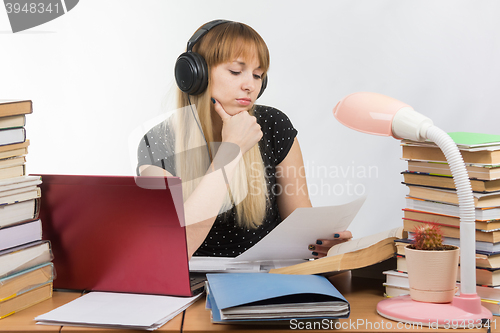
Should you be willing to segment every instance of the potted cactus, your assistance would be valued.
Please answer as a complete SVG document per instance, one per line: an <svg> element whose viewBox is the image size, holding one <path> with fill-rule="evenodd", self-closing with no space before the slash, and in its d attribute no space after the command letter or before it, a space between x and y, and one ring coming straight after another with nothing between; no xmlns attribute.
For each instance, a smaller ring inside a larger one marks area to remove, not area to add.
<svg viewBox="0 0 500 333"><path fill-rule="evenodd" d="M441 230L437 225L425 224L414 229L414 236L412 244L406 246L405 251L410 289L410 295L413 300L418 301L437 303L444 303L451 302L457 290L456 286L459 257L459 248L455 246L445 245L442 242L443 238Z"/></svg>

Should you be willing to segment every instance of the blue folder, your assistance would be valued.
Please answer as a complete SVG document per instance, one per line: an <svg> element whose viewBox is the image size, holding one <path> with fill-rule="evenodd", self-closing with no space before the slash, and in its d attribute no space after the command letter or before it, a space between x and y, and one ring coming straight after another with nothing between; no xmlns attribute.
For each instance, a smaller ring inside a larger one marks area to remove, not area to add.
<svg viewBox="0 0 500 333"><path fill-rule="evenodd" d="M326 319L349 318L350 308L349 303L339 291L324 276L312 275L294 275L259 273L222 273L220 274L207 274L208 285L207 308L212 309L212 321L218 323L231 323L241 321L289 320L291 318L257 319L238 319L232 320L222 319L220 311L229 308L248 305L258 302L259 305L281 303L298 303L307 302L312 298L320 297L322 301L337 301L346 303L348 310L347 315L337 316L330 316L312 317L306 314L295 319Z"/></svg>

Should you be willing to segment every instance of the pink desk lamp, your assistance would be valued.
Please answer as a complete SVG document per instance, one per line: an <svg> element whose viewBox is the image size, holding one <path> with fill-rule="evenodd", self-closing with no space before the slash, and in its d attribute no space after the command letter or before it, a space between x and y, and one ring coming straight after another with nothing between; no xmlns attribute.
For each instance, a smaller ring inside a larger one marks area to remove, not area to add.
<svg viewBox="0 0 500 333"><path fill-rule="evenodd" d="M430 303L414 301L408 296L401 296L387 299L378 303L377 312L382 316L392 320L421 324L425 326L437 325L441 327L456 323L460 324L465 321L465 328L470 323L477 325L484 319L492 319L492 313L481 305L481 301L476 292L475 259L475 209L470 182L462 157L455 143L445 132L435 126L430 119L415 111L408 105L392 98L375 93L367 92L352 93L345 97L335 106L333 113L339 122L350 128L366 133L387 136L392 136L397 139L409 139L417 141L428 139L437 144L443 152L450 167L454 180L459 200L460 222L460 246L461 250L460 263L461 267L460 272L461 281L460 288L460 296L455 296L451 303Z"/></svg>

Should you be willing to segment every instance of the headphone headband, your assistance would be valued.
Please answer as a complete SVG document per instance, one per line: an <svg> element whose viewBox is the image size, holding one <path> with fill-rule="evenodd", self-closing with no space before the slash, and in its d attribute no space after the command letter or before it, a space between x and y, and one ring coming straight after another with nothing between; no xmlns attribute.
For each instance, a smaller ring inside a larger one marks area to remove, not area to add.
<svg viewBox="0 0 500 333"><path fill-rule="evenodd" d="M214 20L209 22L204 25L192 35L187 44L187 52L191 52L193 47L198 41L202 37L210 30L214 27L221 24L230 22L232 21L218 19L220 20Z"/></svg>

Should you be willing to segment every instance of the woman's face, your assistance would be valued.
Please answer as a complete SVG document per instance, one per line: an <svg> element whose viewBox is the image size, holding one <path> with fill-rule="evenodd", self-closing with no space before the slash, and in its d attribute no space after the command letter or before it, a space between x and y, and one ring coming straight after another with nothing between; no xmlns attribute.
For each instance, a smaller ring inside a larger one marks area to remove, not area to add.
<svg viewBox="0 0 500 333"><path fill-rule="evenodd" d="M261 89L263 70L260 69L260 65L256 56L252 59L248 59L238 58L231 62L223 63L216 66L211 69L211 97L218 101L229 115L235 115L240 112L249 110L254 104Z"/></svg>

